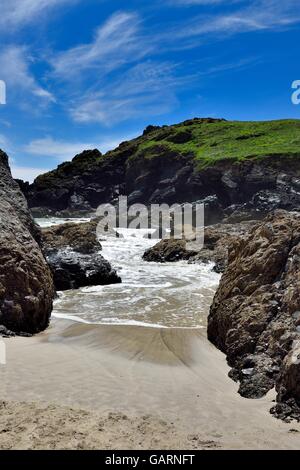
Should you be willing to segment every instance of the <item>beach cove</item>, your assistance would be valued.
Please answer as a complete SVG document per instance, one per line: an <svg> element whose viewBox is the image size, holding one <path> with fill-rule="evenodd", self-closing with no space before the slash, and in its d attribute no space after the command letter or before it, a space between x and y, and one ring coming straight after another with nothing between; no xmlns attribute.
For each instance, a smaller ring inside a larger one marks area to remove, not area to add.
<svg viewBox="0 0 300 470"><path fill-rule="evenodd" d="M189 265L183 262L163 266L143 262L140 255L149 241L133 237L123 242L102 242L104 254L122 274L124 281L119 285L80 289L60 294L56 301L51 323L47 330L31 338L20 337L5 339L7 364L0 367L1 383L1 408L0 427L2 448L33 449L49 448L108 449L221 449L282 448L291 449L299 447L300 424L287 424L275 419L269 412L276 394L271 391L264 399L248 400L237 394L237 385L228 376L229 369L224 355L208 342L206 335L206 319L219 277L206 265ZM179 309L181 298L198 314L188 316ZM182 313L174 315L175 310Z"/></svg>

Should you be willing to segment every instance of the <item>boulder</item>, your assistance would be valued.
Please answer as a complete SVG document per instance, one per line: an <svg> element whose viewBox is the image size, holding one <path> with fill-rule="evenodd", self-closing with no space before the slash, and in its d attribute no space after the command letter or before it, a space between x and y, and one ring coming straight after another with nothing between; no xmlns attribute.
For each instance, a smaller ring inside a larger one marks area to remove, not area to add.
<svg viewBox="0 0 300 470"><path fill-rule="evenodd" d="M99 252L102 248L97 237L96 230L98 221L94 220L86 223L68 223L42 230L42 246L48 262L52 271L56 289L61 291L64 290L75 289L86 286L111 284L120 283L121 279Z"/></svg>
<svg viewBox="0 0 300 470"><path fill-rule="evenodd" d="M286 416L288 403L293 403L288 412L300 418L299 408L300 404L299 369L297 358L299 353L300 283L300 214L295 212L277 211L253 227L248 236L237 239L229 249L228 266L222 278L211 308L208 320L208 339L227 355L227 360L232 369L230 374L232 378L240 382L239 392L243 396L251 398L260 398L276 385L278 405L272 412L279 415L283 405Z"/></svg>
<svg viewBox="0 0 300 470"><path fill-rule="evenodd" d="M146 261L163 263L183 260L187 260L191 263L207 263L211 262L214 263L214 271L219 273L224 272L227 264L229 246L238 238L245 235L248 231L255 223L254 221L234 225L224 224L218 224L211 226L205 228L204 237L204 246L197 250L194 244L191 250L186 248L186 240L171 239L163 239L144 253L143 258Z"/></svg>
<svg viewBox="0 0 300 470"><path fill-rule="evenodd" d="M186 240L165 239L158 242L158 243L146 251L143 256L143 260L150 262L157 262L161 263L170 262L189 259L189 257L196 254L195 252L188 252L186 249Z"/></svg>
<svg viewBox="0 0 300 470"><path fill-rule="evenodd" d="M51 313L54 294L54 288L51 273L39 246L40 232L33 220L28 210L27 204L18 184L12 179L8 163L8 156L0 150L0 325L16 333L36 333L43 330L47 327Z"/></svg>
<svg viewBox="0 0 300 470"><path fill-rule="evenodd" d="M96 228L97 222L88 222L84 223L68 223L48 228L42 230L42 244L46 253L48 250L70 248L74 251L85 254L90 254L101 250L101 246L96 235Z"/></svg>
<svg viewBox="0 0 300 470"><path fill-rule="evenodd" d="M69 249L48 251L47 256L47 260L51 268L56 289L60 291L74 289L87 286L112 284L121 283L121 278L117 275L116 271L112 269L110 263L103 258L99 253L89 254L89 255L76 252Z"/></svg>

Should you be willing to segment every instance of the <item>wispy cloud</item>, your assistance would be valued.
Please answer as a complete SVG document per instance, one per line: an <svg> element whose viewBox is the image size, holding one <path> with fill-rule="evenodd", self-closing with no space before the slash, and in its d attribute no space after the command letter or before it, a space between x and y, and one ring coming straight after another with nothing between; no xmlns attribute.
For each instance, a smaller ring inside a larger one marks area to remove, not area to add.
<svg viewBox="0 0 300 470"><path fill-rule="evenodd" d="M9 99L10 93L14 92L17 95L21 95L24 99L24 93L29 97L28 95L32 95L48 102L54 102L55 100L54 96L37 82L30 70L29 66L32 59L26 47L20 46L9 46L2 49L0 53L0 63L1 77L6 83L7 87L8 101Z"/></svg>
<svg viewBox="0 0 300 470"><path fill-rule="evenodd" d="M237 3L245 0L169 0L169 4L178 5L190 6L193 5L206 5L204 6L211 5L224 4Z"/></svg>
<svg viewBox="0 0 300 470"><path fill-rule="evenodd" d="M67 82L71 87L72 99L68 108L73 119L77 122L98 122L105 125L111 125L135 117L147 115L161 115L171 110L177 102L174 91L181 81L176 75L174 64L159 60L146 60L144 58L158 53L158 45L157 38L148 34L138 14L133 12L117 12L97 28L93 41L88 44L78 46L54 56L51 61L54 71L54 77ZM93 74L92 86L87 86L84 93L77 92L81 89L81 81L91 84L90 76Z"/></svg>
<svg viewBox="0 0 300 470"><path fill-rule="evenodd" d="M78 122L98 122L104 125L111 125L132 118L148 115L148 116L159 115L166 113L173 109L177 102L175 91L181 86L190 82L191 77L178 77L176 74L176 64L166 63L160 62L146 61L130 68L126 73L102 87L101 91L91 91L85 94L71 109L71 114L74 120Z"/></svg>
<svg viewBox="0 0 300 470"><path fill-rule="evenodd" d="M39 156L51 157L61 161L68 160L72 158L77 154L87 149L92 149L96 147L95 143L87 142L71 142L56 140L51 137L45 137L43 138L34 140L24 147L25 152L32 155Z"/></svg>
<svg viewBox="0 0 300 470"><path fill-rule="evenodd" d="M63 6L67 4L77 3L78 0L8 0L0 0L0 23L1 29L7 30L11 28L15 28L29 23L39 18L40 21L41 15L47 14L51 9Z"/></svg>
<svg viewBox="0 0 300 470"><path fill-rule="evenodd" d="M12 176L16 179L20 179L32 183L36 177L49 171L50 171L50 168L45 168L29 167L19 166L13 163L12 165L11 163L11 168Z"/></svg>
<svg viewBox="0 0 300 470"><path fill-rule="evenodd" d="M8 145L8 140L5 135L1 134L0 135L0 147L3 148Z"/></svg>
<svg viewBox="0 0 300 470"><path fill-rule="evenodd" d="M279 0L257 0L241 8L239 7L230 13L207 16L202 15L198 15L183 28L174 28L173 32L175 39L188 39L192 37L205 37L211 40L211 35L231 35L241 33L265 30L275 30L279 28L290 26L300 22L300 5L298 0L287 0L283 2Z"/></svg>
<svg viewBox="0 0 300 470"><path fill-rule="evenodd" d="M121 137L117 137L100 139L96 142L87 142L57 140L50 136L39 139L33 140L22 149L28 154L41 157L50 157L55 159L58 161L64 161L72 159L77 154L85 150L97 148L103 153L116 147L127 138Z"/></svg>
<svg viewBox="0 0 300 470"><path fill-rule="evenodd" d="M117 12L110 17L103 25L99 26L95 33L93 41L88 44L82 44L54 56L51 61L56 76L60 78L72 80L76 77L77 79L85 72L97 69L99 78L103 75L125 64L135 62L145 56L149 50L146 45L144 40L139 37L139 33L141 21L138 15L134 13L121 12Z"/></svg>
<svg viewBox="0 0 300 470"><path fill-rule="evenodd" d="M179 21L164 20L164 24L144 22L137 12L117 11L97 27L89 42L81 43L63 51L54 52L47 57L51 70L46 78L58 92L61 107L69 113L74 121L82 123L100 123L104 125L111 125L125 120L146 116L161 115L171 111L178 105L178 92L185 86L192 86L196 76L191 72L193 65L187 64L183 67L176 63L175 54L184 49L197 48L200 55L202 45L247 32L256 32L289 28L300 21L300 6L298 0L255 0L250 2L245 0L168 0L168 3L203 5L213 5L224 4L223 12L214 8L214 14L194 14ZM54 95L36 80L31 72L31 60L26 47L10 46L0 54L0 67L9 87L19 87L37 97L43 102L54 102ZM40 12L67 2L76 2L76 0L12 0L10 9L14 14L15 22L36 17ZM197 71L197 78L211 72L203 69ZM241 59L237 64L224 65L228 70L240 66ZM168 62L165 58L164 54L169 54ZM5 6L4 15L9 11ZM219 64L219 72L224 67ZM213 73L218 73L217 67Z"/></svg>
<svg viewBox="0 0 300 470"><path fill-rule="evenodd" d="M117 12L96 30L93 41L70 49L52 57L51 61L55 77L74 84L72 100L67 106L74 121L83 123L98 122L104 125L108 125L145 115L161 115L173 110L178 103L177 93L182 85L191 85L195 75L185 71L174 63L162 61L159 54L183 49L201 47L202 42L212 42L232 35L290 26L300 20L292 7L296 3L292 0L288 0L283 4L277 0L256 0L250 4L242 1L229 2L240 4L231 13L215 14L211 16L197 15L191 20L186 20L176 24L168 22L162 33L162 27L148 30L137 13L131 12ZM87 91L80 93L79 79L87 80ZM208 71L198 70L197 77L205 75ZM235 69L234 64L225 65L226 69ZM242 60L236 63L238 69ZM91 74L94 74L91 88Z"/></svg>

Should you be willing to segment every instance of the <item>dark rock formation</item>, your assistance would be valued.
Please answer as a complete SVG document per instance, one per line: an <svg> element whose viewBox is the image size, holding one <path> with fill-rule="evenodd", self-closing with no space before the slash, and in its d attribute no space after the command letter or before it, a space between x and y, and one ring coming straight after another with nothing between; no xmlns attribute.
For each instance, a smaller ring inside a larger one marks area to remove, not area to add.
<svg viewBox="0 0 300 470"><path fill-rule="evenodd" d="M42 245L45 251L63 249L67 249L69 248L76 252L84 254L91 254L102 249L96 235L96 230L97 222L88 222L86 223L67 223L45 229L42 230Z"/></svg>
<svg viewBox="0 0 300 470"><path fill-rule="evenodd" d="M90 255L80 253L67 249L57 250L47 252L47 260L53 273L54 282L57 290L63 291L64 290L75 289L86 286L114 284L121 282L121 278L117 275L116 271L112 269L110 263L103 258L99 253L90 254Z"/></svg>
<svg viewBox="0 0 300 470"><path fill-rule="evenodd" d="M278 393L277 397L278 405L271 411L286 419L290 416L300 419L300 358L299 351L300 327L300 214L277 211L252 229L249 236L237 240L229 249L229 264L222 278L211 309L208 321L208 338L227 355L228 363L232 368L231 377L240 382L239 394L251 398L257 398L262 396L275 386Z"/></svg>
<svg viewBox="0 0 300 470"><path fill-rule="evenodd" d="M95 210L102 203L114 202L119 195L127 195L130 204L137 203L149 204L154 203L177 203L201 201L205 203L206 225L223 221L232 223L243 220L261 219L271 211L280 208L288 210L298 210L300 206L300 162L294 146L288 136L299 131L299 125L296 121L261 123L232 123L209 118L189 120L175 126L149 126L141 136L128 142L123 142L118 148L103 155L97 150L86 151L74 158L72 162L63 163L55 170L37 178L32 185L20 183L34 214L57 213L67 216L85 214ZM260 143L265 132L267 142L275 142L273 154L262 153L265 148L272 147ZM227 157L229 141L238 154ZM202 161L197 152L202 150L207 159ZM253 125L260 128L262 132L251 132ZM217 155L224 155L223 159Z"/></svg>
<svg viewBox="0 0 300 470"><path fill-rule="evenodd" d="M194 251L189 252L186 248L186 240L167 239L163 239L155 245L147 250L146 251L143 256L143 260L150 262L160 262L158 263L172 262L182 260L186 260L195 255L198 254Z"/></svg>
<svg viewBox="0 0 300 470"><path fill-rule="evenodd" d="M16 333L24 332L31 333L36 333L46 328L48 324L52 308L52 302L54 295L54 288L51 273L49 269L37 242L40 238L40 233L29 212L26 201L17 183L12 179L8 164L8 156L0 150L0 324Z"/></svg>
<svg viewBox="0 0 300 470"><path fill-rule="evenodd" d="M70 223L48 228L42 230L42 247L53 274L54 283L57 290L63 290L76 289L80 287L95 285L103 285L120 283L121 279L112 268L109 262L102 257L99 252L102 248L96 235L97 220L85 223Z"/></svg>
<svg viewBox="0 0 300 470"><path fill-rule="evenodd" d="M226 224L218 224L205 228L204 245L200 250L186 249L186 240L163 239L144 253L143 258L145 261L162 263L183 260L187 260L190 262L205 262L203 263L213 262L214 266L213 270L219 273L224 272L227 265L228 255L228 247L233 244L237 238L246 234L255 223L250 221L243 223L238 223L234 225Z"/></svg>

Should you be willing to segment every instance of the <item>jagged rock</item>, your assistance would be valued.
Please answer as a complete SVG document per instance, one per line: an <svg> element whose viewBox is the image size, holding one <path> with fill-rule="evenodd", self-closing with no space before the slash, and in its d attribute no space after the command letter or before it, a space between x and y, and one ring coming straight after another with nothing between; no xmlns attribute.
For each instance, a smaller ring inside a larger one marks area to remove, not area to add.
<svg viewBox="0 0 300 470"><path fill-rule="evenodd" d="M155 130L160 129L160 127L158 126L149 125L144 129L143 134L144 135L145 135L149 134Z"/></svg>
<svg viewBox="0 0 300 470"><path fill-rule="evenodd" d="M96 235L96 230L97 222L80 223L67 223L45 229L42 230L42 245L46 254L49 250L58 249L64 249L69 248L77 252L85 254L90 254L101 250L101 246Z"/></svg>
<svg viewBox="0 0 300 470"><path fill-rule="evenodd" d="M16 336L16 333L15 333L4 326L2 325L0 325L0 336L6 338L12 337Z"/></svg>
<svg viewBox="0 0 300 470"><path fill-rule="evenodd" d="M98 240L96 232L98 222L96 219L92 221L84 223L69 223L60 225L42 230L42 246L48 262L51 268L56 289L61 290L75 289L86 286L112 284L121 282L120 278L112 268L109 262L102 257L99 252L102 248Z"/></svg>
<svg viewBox="0 0 300 470"><path fill-rule="evenodd" d="M189 259L189 257L195 255L197 252L188 252L186 249L186 241L184 240L165 239L160 241L153 247L149 249L144 253L143 258L145 261L152 262L160 262L158 263L170 262Z"/></svg>
<svg viewBox="0 0 300 470"><path fill-rule="evenodd" d="M207 263L212 262L215 264L213 270L218 273L224 272L227 264L229 246L239 237L244 236L255 223L254 221L245 223L233 225L225 224L218 224L205 228L204 235L204 246L196 249L195 245L187 249L186 244L186 240L166 239L162 240L145 252L143 258L145 261L162 263L183 260L187 260L192 263L201 262Z"/></svg>
<svg viewBox="0 0 300 470"><path fill-rule="evenodd" d="M54 294L54 288L51 273L38 244L40 237L40 232L29 213L26 201L17 183L12 179L8 164L8 156L0 150L0 324L16 333L36 333L46 328L49 322Z"/></svg>
<svg viewBox="0 0 300 470"><path fill-rule="evenodd" d="M76 252L69 249L60 249L60 250L47 251L47 260L51 268L56 289L60 291L72 289L76 289L81 287L97 285L104 285L120 283L121 279L111 267L110 263L103 258L99 253L88 255Z"/></svg>
<svg viewBox="0 0 300 470"><path fill-rule="evenodd" d="M294 418L300 421L300 339L295 339L292 344L290 352L284 359L283 364L277 383L276 387L278 394L278 404L271 410L275 415L286 421L289 421Z"/></svg>
<svg viewBox="0 0 300 470"><path fill-rule="evenodd" d="M282 408L286 415L288 405L294 417L300 418L299 408L300 404L299 366L296 358L299 354L300 280L300 214L281 211L276 211L252 229L248 237L237 239L229 251L229 262L213 302L208 320L208 338L227 355L228 364L232 367L231 376L240 382L239 392L246 397L261 397L276 384L278 405L272 410L280 416Z"/></svg>

